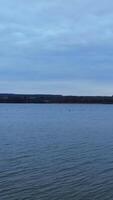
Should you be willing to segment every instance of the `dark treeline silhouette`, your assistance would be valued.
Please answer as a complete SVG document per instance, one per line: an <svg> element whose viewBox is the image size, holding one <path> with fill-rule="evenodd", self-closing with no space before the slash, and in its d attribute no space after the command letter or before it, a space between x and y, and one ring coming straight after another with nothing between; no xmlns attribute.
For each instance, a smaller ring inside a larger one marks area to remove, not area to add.
<svg viewBox="0 0 113 200"><path fill-rule="evenodd" d="M71 103L88 104L113 104L113 96L71 96L55 95L33 94L35 95L31 94L0 94L0 103Z"/></svg>

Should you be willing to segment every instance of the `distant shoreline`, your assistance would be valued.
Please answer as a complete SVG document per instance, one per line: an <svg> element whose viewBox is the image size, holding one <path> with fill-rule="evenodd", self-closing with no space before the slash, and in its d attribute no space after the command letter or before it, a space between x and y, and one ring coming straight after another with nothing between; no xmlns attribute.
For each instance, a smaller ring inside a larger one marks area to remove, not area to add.
<svg viewBox="0 0 113 200"><path fill-rule="evenodd" d="M42 94L0 94L0 103L24 103L28 104L32 103L39 104L51 104L55 103L60 104L113 104L113 96L68 96L60 95Z"/></svg>

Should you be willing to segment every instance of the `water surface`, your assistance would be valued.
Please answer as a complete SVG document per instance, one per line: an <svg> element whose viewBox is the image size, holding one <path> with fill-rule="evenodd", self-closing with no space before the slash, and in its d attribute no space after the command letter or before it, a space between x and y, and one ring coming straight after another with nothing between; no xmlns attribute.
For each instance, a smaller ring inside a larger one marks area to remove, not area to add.
<svg viewBox="0 0 113 200"><path fill-rule="evenodd" d="M113 200L113 105L45 105L36 104L38 105L1 104L0 107L0 200Z"/></svg>

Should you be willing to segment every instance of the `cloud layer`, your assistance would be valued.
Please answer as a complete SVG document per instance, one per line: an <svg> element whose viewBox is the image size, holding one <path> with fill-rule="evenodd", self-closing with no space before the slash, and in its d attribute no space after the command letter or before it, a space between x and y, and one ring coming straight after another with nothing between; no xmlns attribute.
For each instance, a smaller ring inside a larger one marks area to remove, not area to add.
<svg viewBox="0 0 113 200"><path fill-rule="evenodd" d="M113 58L112 54L113 50L113 1L111 0L63 0L32 0L34 1L28 0L1 0L0 7L0 92L45 93L55 93L85 95L112 95L113 73Z"/></svg>

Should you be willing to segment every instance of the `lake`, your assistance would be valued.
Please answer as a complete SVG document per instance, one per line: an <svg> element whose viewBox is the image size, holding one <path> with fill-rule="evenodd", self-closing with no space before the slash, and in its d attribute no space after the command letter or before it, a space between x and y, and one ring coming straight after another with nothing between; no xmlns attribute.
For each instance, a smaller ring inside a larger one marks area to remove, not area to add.
<svg viewBox="0 0 113 200"><path fill-rule="evenodd" d="M113 200L113 105L66 105L50 104L52 105L28 104L0 104L0 200Z"/></svg>

